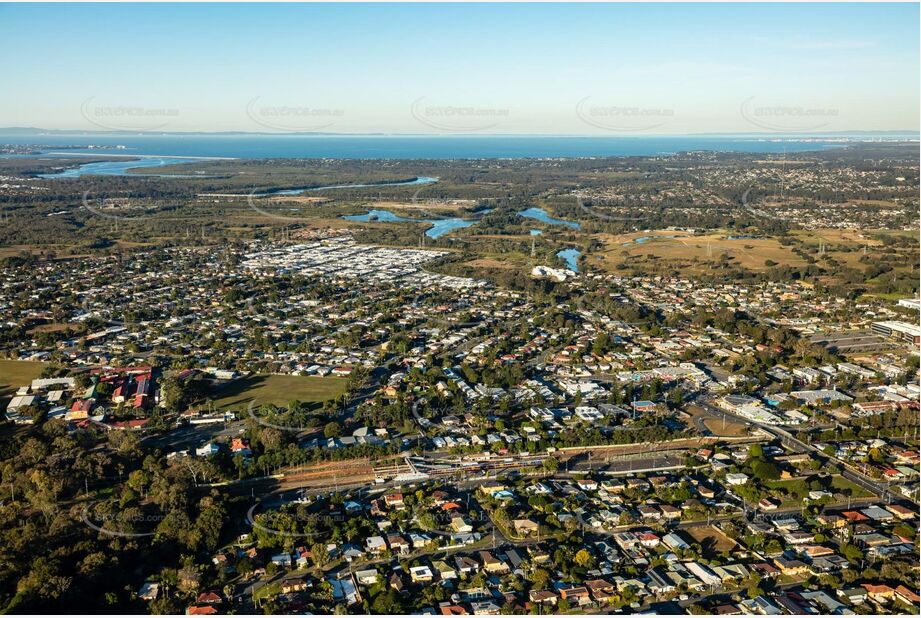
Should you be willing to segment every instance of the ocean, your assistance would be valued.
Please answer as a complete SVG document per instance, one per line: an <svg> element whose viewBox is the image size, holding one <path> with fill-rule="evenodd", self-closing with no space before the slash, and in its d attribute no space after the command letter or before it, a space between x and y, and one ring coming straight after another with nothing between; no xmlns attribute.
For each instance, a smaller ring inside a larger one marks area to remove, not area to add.
<svg viewBox="0 0 921 618"><path fill-rule="evenodd" d="M187 135L112 135L94 134L0 135L0 144L31 144L45 146L47 151L74 145L93 145L101 148L85 151L67 151L100 154L140 155L167 157L292 158L399 159L551 158L572 157L651 156L689 151L768 153L812 151L843 147L848 143L839 138L780 138L745 136L647 136L585 137L448 135L444 136L288 135L191 134Z"/></svg>

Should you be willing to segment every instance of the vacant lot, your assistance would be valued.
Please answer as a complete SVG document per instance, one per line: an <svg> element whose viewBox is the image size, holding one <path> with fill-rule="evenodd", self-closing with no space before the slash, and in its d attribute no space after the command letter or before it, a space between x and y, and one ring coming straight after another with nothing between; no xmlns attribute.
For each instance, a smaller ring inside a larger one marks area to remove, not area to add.
<svg viewBox="0 0 921 618"><path fill-rule="evenodd" d="M862 498L871 497L873 494L865 489L843 477L839 475L835 475L833 478L832 487L837 496L848 497L844 494L849 494L850 497L857 498Z"/></svg>
<svg viewBox="0 0 921 618"><path fill-rule="evenodd" d="M270 403L279 406L283 406L294 400L302 402L322 402L337 397L345 392L347 384L347 378L300 376L268 375L256 375L236 380L211 391L210 395L214 400L216 406L220 408L243 408L251 402L258 404Z"/></svg>
<svg viewBox="0 0 921 618"><path fill-rule="evenodd" d="M682 531L687 534L702 547L705 555L711 555L726 552L730 552L737 547L737 543L713 526L702 525L687 528Z"/></svg>
<svg viewBox="0 0 921 618"><path fill-rule="evenodd" d="M712 435L717 436L723 436L736 437L747 436L749 432L748 426L744 423L713 415L709 413L704 409L698 406L690 405L686 411L691 416L694 427L699 431L706 430Z"/></svg>
<svg viewBox="0 0 921 618"><path fill-rule="evenodd" d="M873 494L852 482L839 475L834 475L829 489L834 495L834 500L837 504L846 502L848 498L864 498L871 497ZM801 483L800 479L790 479L788 480L780 480L767 482L767 486L773 489L784 489L786 490ZM782 506L786 507L800 504L803 496L787 496L782 502Z"/></svg>
<svg viewBox="0 0 921 618"><path fill-rule="evenodd" d="M36 253L39 251L30 245L15 245L11 246L0 247L0 259L13 256L17 256L23 253Z"/></svg>
<svg viewBox="0 0 921 618"><path fill-rule="evenodd" d="M77 324L73 323L53 322L55 323L40 324L28 330L28 334L33 334L45 332L59 332L68 330L77 327Z"/></svg>
<svg viewBox="0 0 921 618"><path fill-rule="evenodd" d="M0 360L0 399L5 399L9 397L21 386L27 385L34 379L40 376L45 364L40 362L7 360Z"/></svg>

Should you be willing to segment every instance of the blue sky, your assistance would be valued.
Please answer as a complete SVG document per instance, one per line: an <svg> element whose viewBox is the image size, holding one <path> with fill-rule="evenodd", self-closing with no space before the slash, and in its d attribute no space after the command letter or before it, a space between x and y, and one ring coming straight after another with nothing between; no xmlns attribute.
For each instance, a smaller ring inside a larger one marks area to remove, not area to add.
<svg viewBox="0 0 921 618"><path fill-rule="evenodd" d="M919 129L919 8L917 4L610 4L337 5L301 4L98 5L0 4L0 57L5 58L0 126L91 129L110 128L165 130L318 130L338 132L612 134L673 134L703 132L799 132Z"/></svg>

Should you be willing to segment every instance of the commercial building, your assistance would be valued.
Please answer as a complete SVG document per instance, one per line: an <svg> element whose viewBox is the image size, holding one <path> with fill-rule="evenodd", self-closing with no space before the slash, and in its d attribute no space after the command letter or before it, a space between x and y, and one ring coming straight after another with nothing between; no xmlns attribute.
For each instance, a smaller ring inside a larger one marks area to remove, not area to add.
<svg viewBox="0 0 921 618"><path fill-rule="evenodd" d="M921 343L921 328L915 325L899 321L885 321L873 323L871 329L876 333L886 337L908 342L914 345Z"/></svg>

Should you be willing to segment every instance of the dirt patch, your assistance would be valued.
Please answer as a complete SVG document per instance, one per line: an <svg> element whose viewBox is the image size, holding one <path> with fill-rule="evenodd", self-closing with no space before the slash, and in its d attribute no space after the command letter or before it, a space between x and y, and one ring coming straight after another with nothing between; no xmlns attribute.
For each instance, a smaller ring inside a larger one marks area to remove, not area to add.
<svg viewBox="0 0 921 618"><path fill-rule="evenodd" d="M721 417L708 413L705 409L692 405L687 408L686 412L690 415L694 426L698 431L705 430L714 436L737 437L748 436L748 427L746 424Z"/></svg>
<svg viewBox="0 0 921 618"><path fill-rule="evenodd" d="M78 325L73 323L49 323L35 326L27 331L30 334L42 333L59 332L77 328Z"/></svg>
<svg viewBox="0 0 921 618"><path fill-rule="evenodd" d="M269 199L270 202L276 203L280 202L284 203L315 204L321 204L331 202L334 200L328 197L308 196L296 195L287 195L285 196L271 196Z"/></svg>
<svg viewBox="0 0 921 618"><path fill-rule="evenodd" d="M494 259L486 258L479 258L481 259L476 259L463 263L463 265L474 268L501 269L514 269L519 267L519 265Z"/></svg>
<svg viewBox="0 0 921 618"><path fill-rule="evenodd" d="M733 551L737 547L737 543L712 525L702 525L683 529L684 532L703 548L705 556L709 553L716 554Z"/></svg>
<svg viewBox="0 0 921 618"><path fill-rule="evenodd" d="M367 206L373 209L381 209L385 210L398 209L433 210L460 210L474 207L477 204L475 200L458 199L446 200L420 199L413 201L379 201L373 202Z"/></svg>

